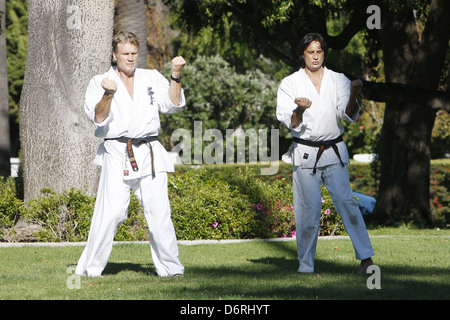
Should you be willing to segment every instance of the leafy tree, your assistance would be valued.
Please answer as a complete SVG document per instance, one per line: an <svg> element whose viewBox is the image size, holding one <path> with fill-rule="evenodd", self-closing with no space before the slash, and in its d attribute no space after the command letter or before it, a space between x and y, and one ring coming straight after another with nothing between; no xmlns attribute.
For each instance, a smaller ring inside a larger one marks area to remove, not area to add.
<svg viewBox="0 0 450 320"><path fill-rule="evenodd" d="M10 166L10 150L9 127L9 121L8 112L9 108L8 101L7 71L6 60L6 40L4 32L5 20L5 0L0 0L0 176L9 176Z"/></svg>
<svg viewBox="0 0 450 320"><path fill-rule="evenodd" d="M259 51L248 42L241 40L245 38L242 25L232 17L231 13L222 16L220 22L217 26L220 30L220 32L210 25L201 26L197 29L190 25L183 25L184 18L179 16L183 14L172 7L171 19L174 26L184 31L177 37L173 40L176 52L189 60L194 59L199 56L212 56L219 55L226 61L235 68L238 73L244 73L249 69L253 69L257 68L276 79L280 80L289 72L289 68L282 61L273 59L269 60Z"/></svg>
<svg viewBox="0 0 450 320"><path fill-rule="evenodd" d="M0 176L9 176L10 164L10 156L9 121L8 112L9 108L8 103L7 71L6 64L6 39L3 31L5 23L4 13L5 13L5 0L0 0Z"/></svg>
<svg viewBox="0 0 450 320"><path fill-rule="evenodd" d="M450 110L450 97L447 92L439 90L439 81L448 82L448 78L441 78L449 45L450 25L445 14L450 11L450 2L445 0L422 0L401 2L390 0L344 0L336 1L314 0L265 0L261 1L219 0L201 1L169 0L189 30L197 32L207 25L220 35L224 34L223 17L227 17L230 23L239 25L240 31L232 34L234 42L247 43L255 51L284 62L294 70L298 67L297 45L302 35L313 31L322 33L334 54L339 54L358 32L362 32L368 49L361 72L352 74L345 70L349 78L362 75L373 77L384 76L384 82L364 81L363 95L366 99L387 103L379 148L381 163L381 180L375 216L379 217L385 224L392 224L399 220L413 220L424 226L431 221L429 198L429 169L431 132L433 127L436 112L440 109ZM381 8L381 29L367 29L367 7L374 4ZM337 14L341 15L346 23L339 33L329 33L327 22ZM376 70L380 56L383 60L384 70Z"/></svg>
<svg viewBox="0 0 450 320"><path fill-rule="evenodd" d="M276 104L276 93L277 85L275 81L265 74L258 70L250 70L243 74L237 73L235 69L219 55L207 57L200 56L186 65L183 70L183 86L186 98L186 106L183 111L162 117L161 122L163 141L166 146L173 147L174 143L169 140L174 129L187 129L194 138L194 121L201 121L203 132L207 129L219 129L225 138L226 129L242 129L277 128L278 124L273 116ZM171 66L167 64L162 73L169 75ZM283 130L286 135L288 130Z"/></svg>
<svg viewBox="0 0 450 320"><path fill-rule="evenodd" d="M10 128L11 152L11 156L18 156L20 147L19 136L19 110L20 96L22 89L25 71L27 51L27 32L28 20L27 9L27 0L8 0L6 3L6 29L7 51L7 62L8 78L9 100Z"/></svg>

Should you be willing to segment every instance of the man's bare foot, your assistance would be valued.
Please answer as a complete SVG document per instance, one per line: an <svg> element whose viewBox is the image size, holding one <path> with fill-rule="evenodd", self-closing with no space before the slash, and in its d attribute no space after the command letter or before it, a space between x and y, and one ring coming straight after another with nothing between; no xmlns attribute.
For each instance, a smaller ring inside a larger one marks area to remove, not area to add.
<svg viewBox="0 0 450 320"><path fill-rule="evenodd" d="M357 272L357 274L363 274L367 273L367 270L369 266L373 265L373 262L371 258L366 259L362 260L359 268Z"/></svg>

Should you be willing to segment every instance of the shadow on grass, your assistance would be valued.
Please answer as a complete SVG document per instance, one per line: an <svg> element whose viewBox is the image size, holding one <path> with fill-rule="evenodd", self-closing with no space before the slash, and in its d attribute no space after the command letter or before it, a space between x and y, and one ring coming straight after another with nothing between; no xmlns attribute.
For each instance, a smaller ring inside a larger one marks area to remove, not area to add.
<svg viewBox="0 0 450 320"><path fill-rule="evenodd" d="M189 294L198 294L209 299L216 299L220 297L238 297L244 299L284 299L289 300L312 299L340 299L349 300L372 299L391 300L395 299L402 300L418 299L423 300L446 300L450 298L450 284L448 280L448 270L441 268L422 268L394 265L386 265L380 266L381 289L369 289L367 285L372 274L356 275L358 264L333 262L316 259L316 273L312 275L308 274L300 274L296 272L298 264L296 259L290 259L271 256L247 261L252 262L247 268L237 267L220 267L208 268L194 267L187 271L187 279L191 274L194 280L203 277L211 279L196 291L190 290Z"/></svg>
<svg viewBox="0 0 450 320"><path fill-rule="evenodd" d="M246 259L237 265L223 263L215 265L206 265L187 264L185 277L165 289L167 294L178 299L264 299L290 300L313 299L361 300L365 299L400 300L420 299L425 300L443 300L450 299L450 282L447 268L420 267L395 263L379 265L381 289L369 289L367 283L372 274L356 275L359 264L359 260L333 261L316 258L315 265L316 274L312 275L297 273L298 263L296 252L293 252L292 247L284 243L266 242L267 246L275 248L282 256L274 255L274 251L267 250L268 255L260 258ZM141 263L124 263L114 262L108 264L104 274L113 275L127 270L151 276L156 276L156 270L151 262Z"/></svg>
<svg viewBox="0 0 450 320"><path fill-rule="evenodd" d="M141 263L119 262L109 262L101 275L114 275L126 271L130 271L147 275L157 276L156 269L152 263L147 263L143 264Z"/></svg>

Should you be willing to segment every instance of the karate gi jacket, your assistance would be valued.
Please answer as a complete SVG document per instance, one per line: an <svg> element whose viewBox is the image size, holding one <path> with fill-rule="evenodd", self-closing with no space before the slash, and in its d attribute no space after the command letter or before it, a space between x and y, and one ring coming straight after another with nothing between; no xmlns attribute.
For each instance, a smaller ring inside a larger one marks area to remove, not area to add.
<svg viewBox="0 0 450 320"><path fill-rule="evenodd" d="M90 81L86 91L84 108L89 120L96 124L95 137L111 139L122 137L139 138L159 135L160 127L159 112L166 113L173 113L179 111L185 104L185 97L182 89L179 106L174 106L169 96L169 82L163 75L156 70L143 69L137 68L134 75L134 90L132 99L123 83L112 66L108 72L93 77ZM133 146L134 155L139 168L136 172L132 170L126 150L126 144L115 140L105 140L98 148L94 163L99 165L103 164L103 156L107 153L123 162L124 180L142 177L152 173L150 148L146 143L138 147ZM107 77L117 83L117 90L112 100L110 113L106 119L100 123L95 122L95 106L102 98L104 91L101 85L102 80ZM174 172L174 166L167 152L159 141L152 141L151 145L153 150L155 172Z"/></svg>
<svg viewBox="0 0 450 320"><path fill-rule="evenodd" d="M350 80L342 74L330 70L325 67L319 95L314 85L303 68L283 79L278 89L276 115L278 120L287 126L291 131L292 136L306 140L317 141L331 140L339 137L344 131L342 120L353 122L358 119L360 109L351 119L345 112L346 107L350 94ZM294 142L290 149L282 158L283 161L292 163L303 168L313 168L316 160L318 148L304 145ZM294 100L301 97L308 98L312 103L310 107L303 112L303 120L298 127L292 129L291 122L291 117L294 111L297 107ZM329 147L320 158L317 165L319 167L339 163L341 162L333 149ZM343 163L350 164L347 148L344 142L340 142L336 144L337 146Z"/></svg>

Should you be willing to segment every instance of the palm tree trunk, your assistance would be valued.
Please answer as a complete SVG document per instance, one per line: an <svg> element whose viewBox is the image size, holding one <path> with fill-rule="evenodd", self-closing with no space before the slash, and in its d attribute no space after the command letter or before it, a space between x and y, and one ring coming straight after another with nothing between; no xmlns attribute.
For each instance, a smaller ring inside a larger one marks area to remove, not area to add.
<svg viewBox="0 0 450 320"><path fill-rule="evenodd" d="M118 0L116 5L115 22L114 28L116 32L120 30L125 31L132 32L139 38L140 42L138 59L137 68L147 68L147 50L146 5L145 0Z"/></svg>

